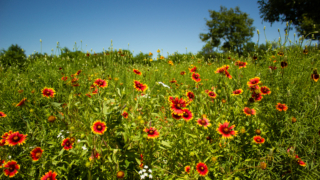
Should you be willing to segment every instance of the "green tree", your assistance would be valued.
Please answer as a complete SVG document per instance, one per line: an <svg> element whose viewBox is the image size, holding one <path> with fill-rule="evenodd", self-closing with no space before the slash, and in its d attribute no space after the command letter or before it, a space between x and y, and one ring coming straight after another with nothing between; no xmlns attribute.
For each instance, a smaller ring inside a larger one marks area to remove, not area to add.
<svg viewBox="0 0 320 180"><path fill-rule="evenodd" d="M320 25L320 12L319 14L320 0L290 0L292 1L284 0L258 0L260 14L263 21L271 23L271 27L274 22L292 22L296 29L299 33L299 35L306 35L315 31L316 29L312 27L315 23L319 32ZM320 34L314 34L317 36L314 38L319 38ZM312 36L308 36L307 39L313 38ZM293 28L289 28L290 31Z"/></svg>
<svg viewBox="0 0 320 180"><path fill-rule="evenodd" d="M243 44L247 42L253 37L255 28L252 25L254 20L248 17L249 15L241 12L238 6L234 9L230 8L228 11L226 7L220 6L220 12L209 10L210 16L213 20L206 20L206 25L208 26L209 32L200 34L200 39L205 42L209 43L209 45L206 45L205 48L212 47L212 48L217 47L220 45L222 39L226 42L222 45L222 49L227 49L233 52L237 52L240 56L242 53Z"/></svg>
<svg viewBox="0 0 320 180"><path fill-rule="evenodd" d="M28 64L26 62L26 57L25 53L21 47L16 44L17 45L13 45L13 44L8 48L7 52L6 50L2 50L2 53L1 51L2 56L0 60L1 64L6 68L13 66L18 66L19 69L21 69Z"/></svg>

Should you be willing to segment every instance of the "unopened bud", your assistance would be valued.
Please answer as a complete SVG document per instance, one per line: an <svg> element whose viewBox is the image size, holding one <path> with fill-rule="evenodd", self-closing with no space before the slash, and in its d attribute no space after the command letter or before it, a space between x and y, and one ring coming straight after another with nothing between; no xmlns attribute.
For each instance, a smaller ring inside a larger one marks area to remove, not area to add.
<svg viewBox="0 0 320 180"><path fill-rule="evenodd" d="M41 38L40 41L41 42L42 42Z"/></svg>
<svg viewBox="0 0 320 180"><path fill-rule="evenodd" d="M258 29L257 32L258 36L260 34Z"/></svg>
<svg viewBox="0 0 320 180"><path fill-rule="evenodd" d="M288 22L286 22L286 26L288 26Z"/></svg>
<svg viewBox="0 0 320 180"><path fill-rule="evenodd" d="M296 36L295 32L294 34L294 38Z"/></svg>
<svg viewBox="0 0 320 180"><path fill-rule="evenodd" d="M264 27L264 31L266 29L265 25Z"/></svg>
<svg viewBox="0 0 320 180"><path fill-rule="evenodd" d="M280 32L280 29L278 27L278 32Z"/></svg>

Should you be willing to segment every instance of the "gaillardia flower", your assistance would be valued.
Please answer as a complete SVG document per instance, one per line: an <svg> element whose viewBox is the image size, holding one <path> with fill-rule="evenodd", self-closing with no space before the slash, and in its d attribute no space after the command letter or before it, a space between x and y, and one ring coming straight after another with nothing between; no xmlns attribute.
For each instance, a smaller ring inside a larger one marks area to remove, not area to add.
<svg viewBox="0 0 320 180"><path fill-rule="evenodd" d="M254 136L253 139L255 143L259 144L263 144L265 141L265 139L260 136Z"/></svg>
<svg viewBox="0 0 320 180"><path fill-rule="evenodd" d="M12 133L7 136L6 141L6 145L12 146L19 145L23 145L21 144L25 143L26 137L27 135L20 134L17 130L17 132Z"/></svg>
<svg viewBox="0 0 320 180"><path fill-rule="evenodd" d="M53 88L49 88L45 87L42 91L43 98L44 97L50 98L49 97L53 98L56 93L54 89Z"/></svg>
<svg viewBox="0 0 320 180"><path fill-rule="evenodd" d="M277 103L276 108L277 110L281 111L285 111L289 108L286 106L286 104Z"/></svg>
<svg viewBox="0 0 320 180"><path fill-rule="evenodd" d="M140 81L135 80L134 83L134 87L137 91L141 91L142 92L146 91L147 88L148 90L148 86L145 84L140 83Z"/></svg>
<svg viewBox="0 0 320 180"><path fill-rule="evenodd" d="M5 113L0 111L0 118L3 118L7 116Z"/></svg>
<svg viewBox="0 0 320 180"><path fill-rule="evenodd" d="M306 166L306 163L303 161L301 159L297 154L295 158L300 166Z"/></svg>
<svg viewBox="0 0 320 180"><path fill-rule="evenodd" d="M13 177L17 174L19 169L20 169L20 165L19 164L18 165L16 161L12 160L13 161L9 161L3 166L4 168L4 172L5 176L9 176L9 178Z"/></svg>
<svg viewBox="0 0 320 180"><path fill-rule="evenodd" d="M252 94L252 98L256 101L261 101L262 97L263 99L262 93L257 93L253 92Z"/></svg>
<svg viewBox="0 0 320 180"><path fill-rule="evenodd" d="M100 155L95 149L94 151L89 158L90 162L91 161L95 159L98 159L96 160L100 159Z"/></svg>
<svg viewBox="0 0 320 180"><path fill-rule="evenodd" d="M240 68L238 69L245 68L246 68L247 63L246 62L238 61L234 64Z"/></svg>
<svg viewBox="0 0 320 180"><path fill-rule="evenodd" d="M253 109L251 109L247 107L246 106L243 110L246 115L247 116L256 115L256 111Z"/></svg>
<svg viewBox="0 0 320 180"><path fill-rule="evenodd" d="M65 150L69 150L73 148L72 147L73 143L71 142L70 138L66 138L62 141L61 145L61 147L62 145Z"/></svg>
<svg viewBox="0 0 320 180"><path fill-rule="evenodd" d="M128 118L128 114L125 110L122 114L123 117L127 119Z"/></svg>
<svg viewBox="0 0 320 180"><path fill-rule="evenodd" d="M196 66L192 67L194 68L188 68L190 72L191 73L195 73L197 70Z"/></svg>
<svg viewBox="0 0 320 180"><path fill-rule="evenodd" d="M173 111L173 113L179 115L183 115L184 112L182 108L186 107L187 103L186 102L183 98L180 99L177 97L174 98L170 96L169 99L169 100L171 103L171 111Z"/></svg>
<svg viewBox="0 0 320 180"><path fill-rule="evenodd" d="M311 75L311 79L313 79L316 83L318 81L320 76L318 75L320 74L313 74Z"/></svg>
<svg viewBox="0 0 320 180"><path fill-rule="evenodd" d="M100 79L96 79L94 83L95 85L101 88L106 88L108 86L108 82L104 80Z"/></svg>
<svg viewBox="0 0 320 180"><path fill-rule="evenodd" d="M189 174L190 172L190 166L186 166L185 168L185 172Z"/></svg>
<svg viewBox="0 0 320 180"><path fill-rule="evenodd" d="M191 111L187 109L183 109L183 113L182 118L186 121L188 122L189 121L193 118L193 115Z"/></svg>
<svg viewBox="0 0 320 180"><path fill-rule="evenodd" d="M186 96L188 97L189 101L189 103L193 101L195 98L195 96L193 92L189 91L187 91Z"/></svg>
<svg viewBox="0 0 320 180"><path fill-rule="evenodd" d="M216 129L218 133L222 135L222 138L233 138L233 136L236 136L237 132L238 131L231 130L236 126L234 125L233 125L229 127L227 126L229 126L229 122L227 121L226 120L224 124L219 123L218 127L219 126L217 129Z"/></svg>
<svg viewBox="0 0 320 180"><path fill-rule="evenodd" d="M24 105L25 102L27 98L23 98L16 106L17 107Z"/></svg>
<svg viewBox="0 0 320 180"><path fill-rule="evenodd" d="M93 133L96 134L102 135L107 129L106 123L99 120L98 120L94 122L91 128Z"/></svg>
<svg viewBox="0 0 320 180"><path fill-rule="evenodd" d="M133 72L138 75L142 75L142 73L137 69L133 69Z"/></svg>
<svg viewBox="0 0 320 180"><path fill-rule="evenodd" d="M211 126L210 120L208 119L204 116L203 117L197 120L197 124L201 127L202 126L205 128L203 129L208 129L206 128Z"/></svg>
<svg viewBox="0 0 320 180"><path fill-rule="evenodd" d="M39 147L37 147L33 149L30 153L30 155L33 161L38 161L42 155L42 154L44 150L43 150Z"/></svg>
<svg viewBox="0 0 320 180"><path fill-rule="evenodd" d="M282 61L280 65L281 65L282 68L284 68L288 66L288 63L286 61Z"/></svg>
<svg viewBox="0 0 320 180"><path fill-rule="evenodd" d="M205 163L199 162L196 167L197 170L201 177L202 176L206 176L207 175L209 171L207 165Z"/></svg>
<svg viewBox="0 0 320 180"><path fill-rule="evenodd" d="M52 170L48 171L50 172L44 173L46 174L42 176L40 180L56 180L57 173L56 172L52 172Z"/></svg>
<svg viewBox="0 0 320 180"><path fill-rule="evenodd" d="M260 82L261 84L261 82L259 77L255 77L255 78L250 79L248 83L247 81L247 85L249 86L258 85Z"/></svg>
<svg viewBox="0 0 320 180"><path fill-rule="evenodd" d="M156 129L156 128L151 127L149 128L145 128L143 131L147 133L148 133L148 139L153 139L159 137L159 133Z"/></svg>
<svg viewBox="0 0 320 180"><path fill-rule="evenodd" d="M243 90L242 89L238 89L232 92L232 94L233 96L237 96L241 94L242 94Z"/></svg>
<svg viewBox="0 0 320 180"><path fill-rule="evenodd" d="M194 80L196 82L200 82L201 81L200 76L198 73L193 73L192 76L192 80Z"/></svg>
<svg viewBox="0 0 320 180"><path fill-rule="evenodd" d="M178 120L182 118L182 115L174 114L172 111L172 117L177 120Z"/></svg>
<svg viewBox="0 0 320 180"><path fill-rule="evenodd" d="M208 94L208 96L214 99L215 99L217 95L216 94L215 92L211 91L209 91Z"/></svg>
<svg viewBox="0 0 320 180"><path fill-rule="evenodd" d="M272 92L270 90L267 86L264 86L260 87L260 92L264 95L268 95Z"/></svg>

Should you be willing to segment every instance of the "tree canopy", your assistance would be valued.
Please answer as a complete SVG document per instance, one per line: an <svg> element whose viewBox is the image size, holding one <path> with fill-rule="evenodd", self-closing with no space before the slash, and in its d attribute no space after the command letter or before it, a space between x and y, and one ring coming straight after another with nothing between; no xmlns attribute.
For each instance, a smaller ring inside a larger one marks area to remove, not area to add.
<svg viewBox="0 0 320 180"><path fill-rule="evenodd" d="M271 27L274 22L292 22L293 25L295 25L296 29L299 33L299 36L308 34L320 29L320 12L319 14L320 0L258 0L260 14L263 21L271 23ZM320 35L318 34L314 34L317 39ZM311 37L306 38L312 38ZM315 28L314 26L315 23Z"/></svg>
<svg viewBox="0 0 320 180"><path fill-rule="evenodd" d="M210 16L213 20L206 20L206 24L208 28L209 32L200 34L200 39L207 43L204 48L205 48L207 52L210 48L218 47L221 43L221 38L225 41L221 48L226 49L233 51L236 51L240 55L242 51L243 44L249 41L253 37L255 28L252 25L254 20L250 18L248 14L241 12L238 6L235 9L231 8L228 11L226 7L220 6L220 12L209 10Z"/></svg>

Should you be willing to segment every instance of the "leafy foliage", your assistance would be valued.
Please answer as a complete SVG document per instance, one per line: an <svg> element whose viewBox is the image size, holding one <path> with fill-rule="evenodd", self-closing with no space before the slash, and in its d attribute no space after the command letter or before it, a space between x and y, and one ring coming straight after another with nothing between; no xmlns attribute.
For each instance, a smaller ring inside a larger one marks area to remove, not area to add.
<svg viewBox="0 0 320 180"><path fill-rule="evenodd" d="M206 48L210 47L218 47L222 38L225 41L221 48L225 49L230 50L239 54L241 54L244 43L248 42L253 36L253 32L256 28L252 27L253 19L249 18L247 14L241 12L238 6L235 9L231 8L228 11L226 7L220 6L220 12L209 10L210 16L213 20L207 20L206 25L208 26L209 32L200 34L200 38L202 41L209 42L206 44Z"/></svg>

